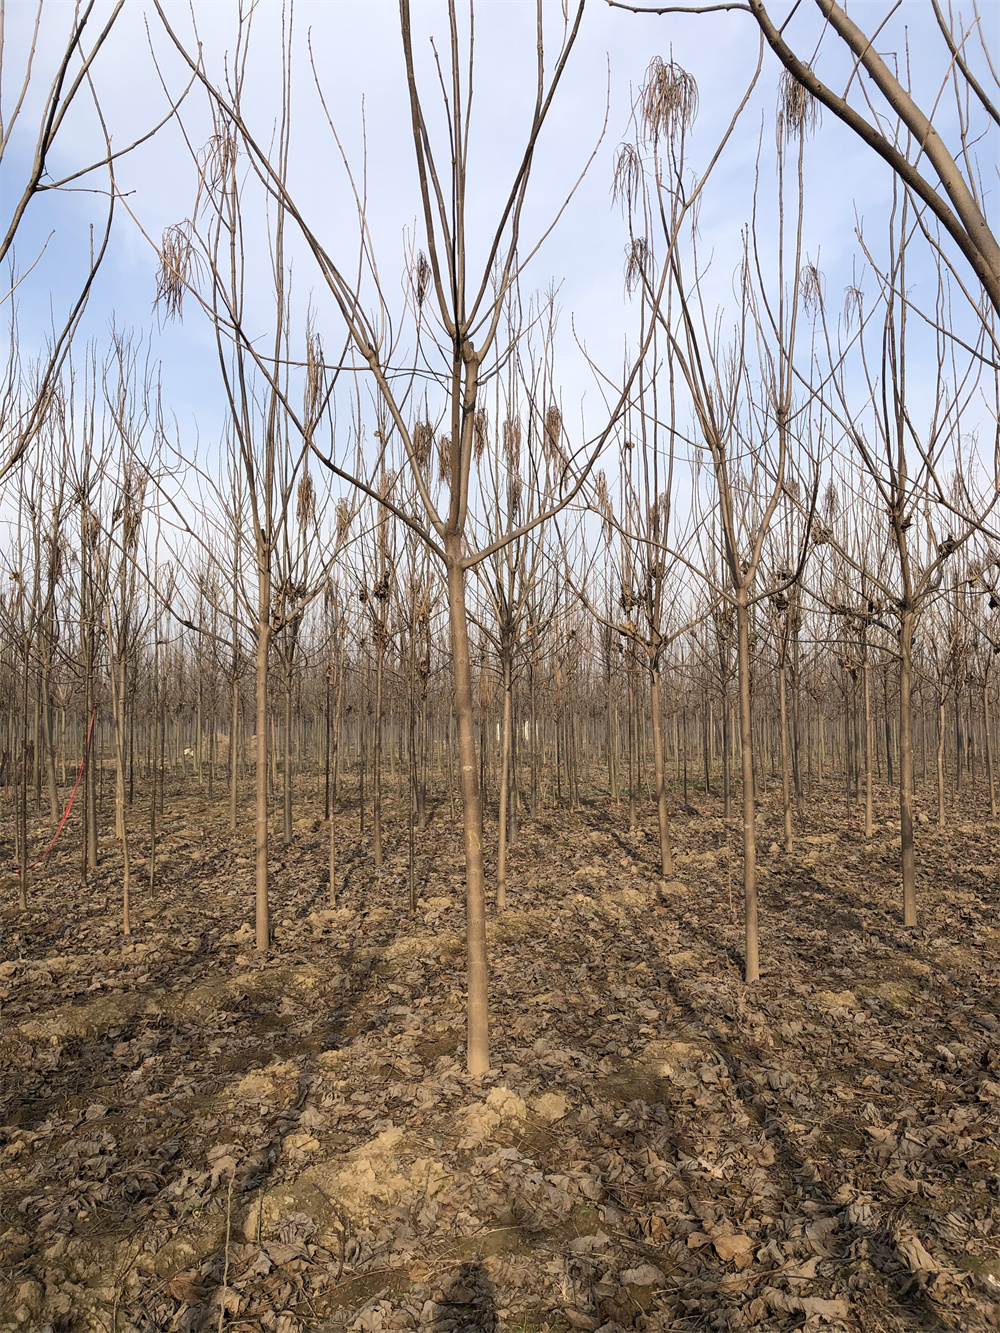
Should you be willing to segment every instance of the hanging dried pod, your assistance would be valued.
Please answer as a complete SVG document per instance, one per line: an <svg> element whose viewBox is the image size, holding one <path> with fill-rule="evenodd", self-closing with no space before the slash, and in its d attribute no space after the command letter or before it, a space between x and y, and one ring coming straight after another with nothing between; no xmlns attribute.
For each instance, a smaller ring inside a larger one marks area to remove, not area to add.
<svg viewBox="0 0 1000 1333"><path fill-rule="evenodd" d="M323 356L321 338L310 326L306 333L306 372L305 395L305 419L310 431L317 419L323 394Z"/></svg>
<svg viewBox="0 0 1000 1333"><path fill-rule="evenodd" d="M479 462L484 454L488 440L488 419L484 408L478 408L474 414L473 419L473 450L475 461Z"/></svg>
<svg viewBox="0 0 1000 1333"><path fill-rule="evenodd" d="M562 452L560 447L563 424L562 416L558 407L553 404L546 413L544 427L544 450L546 458L551 461L562 456Z"/></svg>
<svg viewBox="0 0 1000 1333"><path fill-rule="evenodd" d="M657 55L649 65L640 98L640 107L645 139L655 142L661 139L673 142L693 125L698 109L699 98L696 79L673 60L666 62Z"/></svg>
<svg viewBox="0 0 1000 1333"><path fill-rule="evenodd" d="M440 480L450 484L452 477L452 443L450 435L441 435L437 440L438 456L438 470Z"/></svg>
<svg viewBox="0 0 1000 1333"><path fill-rule="evenodd" d="M185 293L191 282L194 264L194 254L190 223L186 221L166 228L162 235L159 253L159 266L155 304L163 306L169 318L181 318Z"/></svg>
<svg viewBox="0 0 1000 1333"><path fill-rule="evenodd" d="M422 469L426 468L431 456L434 439L433 427L429 421L422 420L414 423L411 433L411 441L414 458L418 466Z"/></svg>
<svg viewBox="0 0 1000 1333"><path fill-rule="evenodd" d="M643 237L635 237L626 249L626 259L624 271L626 290L630 293L634 292L641 282L647 270L649 261L649 250L647 240Z"/></svg>
<svg viewBox="0 0 1000 1333"><path fill-rule="evenodd" d="M815 264L806 264L803 269L801 277L801 293L803 307L807 314L822 311L822 276Z"/></svg>
<svg viewBox="0 0 1000 1333"><path fill-rule="evenodd" d="M642 166L638 151L634 145L626 143L621 145L615 161L612 189L613 198L623 203L629 211L633 208L642 184Z"/></svg>
<svg viewBox="0 0 1000 1333"><path fill-rule="evenodd" d="M519 420L515 418L509 418L503 423L502 437L505 461L509 469L514 470L518 469L520 461L521 437L521 428Z"/></svg>
<svg viewBox="0 0 1000 1333"><path fill-rule="evenodd" d="M305 528L314 520L316 511L316 496L315 487L308 468L306 468L299 482L296 501L296 515L301 528Z"/></svg>
<svg viewBox="0 0 1000 1333"><path fill-rule="evenodd" d="M432 279L432 271L426 255L421 249L417 255L414 267L414 284L418 308L422 307L430 287Z"/></svg>
<svg viewBox="0 0 1000 1333"><path fill-rule="evenodd" d="M811 94L786 70L783 74L780 82L776 123L776 135L779 148L791 141L812 134L819 122L819 106Z"/></svg>

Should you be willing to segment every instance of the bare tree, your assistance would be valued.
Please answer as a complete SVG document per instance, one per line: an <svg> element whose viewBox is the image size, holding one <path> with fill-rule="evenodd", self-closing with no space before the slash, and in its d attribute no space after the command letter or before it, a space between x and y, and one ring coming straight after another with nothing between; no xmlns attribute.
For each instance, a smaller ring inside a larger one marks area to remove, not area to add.
<svg viewBox="0 0 1000 1333"><path fill-rule="evenodd" d="M761 590L758 580L769 530L781 510L792 508L798 492L797 456L808 426L809 393L796 400L796 342L801 311L812 290L810 271L802 254L803 150L811 122L810 109L785 88L779 103L778 142L777 269L772 288L765 279L757 245L757 224L744 238L744 253L737 277L737 314L728 340L706 305L696 229L690 226L691 188L686 159L686 138L697 107L697 86L692 76L674 62L652 65L640 106L647 135L654 145L653 167L647 176L631 151L623 155L618 169L631 206L633 229L629 261L636 280L644 285L671 364L689 399L694 423L691 442L696 500L709 479L708 511L714 520L702 526L701 576L718 567L722 575L712 592L731 604L735 616L743 811L745 978L749 983L759 979L752 671L752 618L758 601L784 593L800 572L801 553L778 585ZM791 143L797 143L793 175L797 206L790 227L785 217L785 157ZM667 279L665 292L653 287L656 262ZM707 541L714 531L719 549L707 550ZM690 558L663 542L679 559Z"/></svg>
<svg viewBox="0 0 1000 1333"><path fill-rule="evenodd" d="M920 617L938 594L950 560L985 525L1000 496L992 481L977 476L966 480L961 464L963 423L978 393L984 372L985 324L978 345L959 357L956 345L940 316L950 307L948 282L939 268L934 318L917 323L907 294L908 254L913 232L909 198L903 195L891 219L887 271L873 270L878 293L869 310L861 287L849 288L838 336L830 329L826 310L820 305L826 361L822 394L830 414L871 479L888 527L892 564L886 575L871 579L884 613L879 622L896 636L899 665L899 799L904 925L917 926L917 908L913 819L913 729L914 643ZM919 330L930 330L930 397L926 421L922 424L908 398L910 360ZM948 484L956 469L962 480L958 500ZM858 371L859 392L850 384L849 369Z"/></svg>
<svg viewBox="0 0 1000 1333"><path fill-rule="evenodd" d="M75 332L80 323L110 241L116 203L115 162L149 139L175 113L176 103L159 123L121 149L113 149L104 123L93 77L99 56L108 43L124 5L124 0L103 8L94 0L67 6L46 6L38 0L32 21L27 22L20 45L8 29L8 5L0 2L0 160L5 182L0 208L0 264L10 265L9 286L0 292L0 305L6 302L11 347L0 375L0 481L17 467L45 424ZM16 241L23 236L30 207L41 195L75 186L102 169L107 175L107 206L96 236L91 232L89 252L77 290L60 322L54 324L47 347L26 371L20 357L16 315L17 290L41 258L51 238L41 242L37 253L25 267L15 265ZM65 128L89 101L92 106L98 139L104 141L95 158L54 179L50 171L55 144L67 136ZM55 42L52 62L46 62L45 26L50 14L57 14L66 34ZM20 172L15 162L27 142L26 167Z"/></svg>
<svg viewBox="0 0 1000 1333"><path fill-rule="evenodd" d="M949 268L952 264L938 237L945 233L961 253L994 311L1000 312L1000 244L989 224L980 155L984 139L996 157L1000 107L996 99L997 75L996 24L981 13L975 0L964 16L949 3L930 0L940 39L938 83L921 96L912 91L910 57L894 58L878 50L899 3L890 5L862 28L837 0L815 0L820 22L812 21L807 9L794 1L781 7L758 0L644 6L609 0L610 6L648 14L704 14L720 11L746 11L756 22L763 38L791 77L808 96L827 109L887 163L911 196L918 224ZM849 72L839 93L821 73L825 57L835 69L846 54ZM940 128L945 96L953 102L953 132L949 146ZM906 33L892 33L901 48L909 42Z"/></svg>
<svg viewBox="0 0 1000 1333"><path fill-rule="evenodd" d="M524 265L545 237L526 243L522 224L537 146L578 34L584 4L567 11L554 64L547 66L544 9L537 10L535 97L522 147L488 241L473 273L468 230L473 78L472 15L463 29L457 2L448 3L448 48L440 65L445 133L440 143L434 137L415 56L409 0L400 0L400 28L410 111L410 128L425 251L413 254L409 288L409 323L394 320L371 241L364 195L358 192L360 256L354 276L330 250L294 198L283 151L277 154L252 132L238 86L223 87L210 80L199 55L192 54L157 5L165 29L209 95L229 134L238 137L263 187L300 231L343 321L357 367L371 378L378 400L379 437L374 459L346 462L333 445L325 451L314 437L310 445L333 474L375 499L417 534L443 565L446 576L466 866L468 999L468 1067L476 1075L489 1069L486 944L481 795L477 765L467 587L468 572L510 540L547 519L576 495L614 425L618 404L588 443L580 467L563 428L556 443L562 457L560 490L551 507L477 549L469 513L476 500L477 423L484 386L510 353L508 317ZM438 504L428 483L428 466L415 442L407 399L417 372L434 388L433 422L445 488ZM406 470L419 497L420 509L405 509L379 492L379 480L392 452ZM244 330L241 343L276 389L279 379L278 357L267 360ZM399 330L407 326L415 338L407 375L399 371ZM367 313L361 274L371 275L374 313ZM290 88L289 45L285 44L284 88ZM288 106L286 95L282 135L286 133Z"/></svg>

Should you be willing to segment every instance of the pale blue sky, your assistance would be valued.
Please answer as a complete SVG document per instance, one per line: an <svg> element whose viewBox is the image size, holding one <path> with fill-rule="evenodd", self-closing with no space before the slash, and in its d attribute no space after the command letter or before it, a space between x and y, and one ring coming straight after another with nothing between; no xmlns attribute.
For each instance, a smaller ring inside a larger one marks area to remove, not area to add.
<svg viewBox="0 0 1000 1333"><path fill-rule="evenodd" d="M528 290L558 284L563 336L560 370L567 416L582 397L596 403L594 382L570 335L571 324L596 361L614 372L635 325L635 307L624 294L622 273L626 228L610 189L615 152L627 133L631 104L652 56L673 57L699 81L700 111L691 142L691 163L698 169L711 151L757 61L758 31L748 16L737 13L700 17L638 17L591 1L536 162L526 236L553 214L599 139L607 110L607 129L587 178L525 279ZM292 177L295 194L333 254L354 255L356 228L336 150L312 87L306 39L309 35L330 110L352 163L360 172L362 105L366 119L369 219L388 293L397 293L404 274L404 236L413 228L417 210L396 7L392 0L302 0L295 6L296 44ZM197 418L203 440L217 438L222 420L213 348L206 322L190 301L184 323L159 327L153 312L156 260L147 240L122 209L113 245L90 306L84 331L103 344L110 320L151 334L152 355L162 360L165 402L186 429ZM520 146L533 80L534 5L520 0L486 0L477 7L477 88L474 115L475 172L470 195L473 221L491 218ZM808 149L805 248L823 270L831 303L838 309L856 260L855 224L860 217L879 249L890 191L889 170L827 114ZM750 215L755 160L761 148L761 187L767 212L773 199L778 62L765 52L763 77L702 203L701 253L714 255L708 288L713 299L730 304L741 230ZM95 71L95 85L116 146L155 122L166 105L151 48L172 91L182 86L183 72L151 6L131 0ZM87 220L96 214L92 195L36 200L18 245L18 264L24 269L54 229L47 251L18 294L24 347L40 338L50 313L67 305L88 241ZM196 188L190 156L173 124L119 166L119 184L143 229L153 238L189 213ZM251 103L255 128L266 139L277 103L281 5L263 0L256 12ZM880 51L909 53L917 84L929 89L941 66L930 7L924 0L907 0L879 41ZM236 5L216 0L194 5L210 70L219 76L235 30ZM82 108L59 141L54 169L75 167L94 147L94 117ZM327 348L342 336L309 259L296 255L294 285L302 302L314 288ZM414 6L418 50L429 73L427 35L444 36L442 4L429 0ZM208 133L203 99L196 91L183 111L192 143L200 149ZM55 51L70 6L54 3L46 12L42 57ZM10 62L32 5L12 5ZM179 31L191 34L188 6L166 6ZM559 5L548 0L545 9L554 47L561 24ZM853 5L860 22L885 14L886 4ZM267 273L260 272L261 328L266 328ZM799 25L814 24L810 6L802 7ZM938 115L945 130L952 112L945 101ZM3 169L12 183L18 165L14 158ZM263 217L249 220L261 241ZM426 83L427 102L434 105L435 87Z"/></svg>

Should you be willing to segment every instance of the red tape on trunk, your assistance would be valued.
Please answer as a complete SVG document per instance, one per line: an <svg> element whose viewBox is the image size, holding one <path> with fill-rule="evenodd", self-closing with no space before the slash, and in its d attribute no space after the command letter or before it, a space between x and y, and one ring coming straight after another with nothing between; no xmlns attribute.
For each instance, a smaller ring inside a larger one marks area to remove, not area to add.
<svg viewBox="0 0 1000 1333"><path fill-rule="evenodd" d="M59 824L51 841L42 856L28 865L25 870L30 870L42 864L53 849L69 816L84 770L86 760L89 750L96 712L96 707L92 713L86 739L83 756L80 762L77 778ZM20 876L21 872L19 867L14 873Z"/></svg>

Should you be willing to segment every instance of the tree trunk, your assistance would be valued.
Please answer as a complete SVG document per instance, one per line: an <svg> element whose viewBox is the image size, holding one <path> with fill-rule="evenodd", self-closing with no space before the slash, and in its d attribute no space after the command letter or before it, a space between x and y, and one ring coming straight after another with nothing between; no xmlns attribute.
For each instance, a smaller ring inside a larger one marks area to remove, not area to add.
<svg viewBox="0 0 1000 1333"><path fill-rule="evenodd" d="M29 750L27 729L28 689L28 654L25 646L22 662L23 672L20 779L17 793L18 809L17 827L18 833L19 885L19 910L23 912L27 911L28 901L27 801Z"/></svg>
<svg viewBox="0 0 1000 1333"><path fill-rule="evenodd" d="M957 803L957 799L960 795L962 786L962 773L966 760L967 748L962 724L960 703L961 699L961 688L956 680L955 693L954 714L955 748L956 760L954 789Z"/></svg>
<svg viewBox="0 0 1000 1333"><path fill-rule="evenodd" d="M795 630L792 637L791 654L791 700L792 772L797 814L802 815L803 789L801 770L800 701L800 654L799 631Z"/></svg>
<svg viewBox="0 0 1000 1333"><path fill-rule="evenodd" d="M328 718L328 740L332 749L333 769L333 780L330 787L328 855L329 886L328 891L331 909L336 906L337 830L338 787L344 677L344 661L346 637L342 637L338 674L335 711L331 731Z"/></svg>
<svg viewBox="0 0 1000 1333"><path fill-rule="evenodd" d="M794 849L793 839L788 732L787 699L787 666L783 659L779 669L779 713L781 766L784 836L784 851L790 856Z"/></svg>
<svg viewBox="0 0 1000 1333"><path fill-rule="evenodd" d="M376 630L377 650L373 757L372 804L373 842L373 858L376 869L383 866L382 793L383 706L384 644L377 628Z"/></svg>
<svg viewBox="0 0 1000 1333"><path fill-rule="evenodd" d="M96 766L97 739L98 729L95 724L91 744L86 751L84 786L84 814L85 826L84 849L84 880L98 865ZM89 718L94 712L93 649L92 636L87 635L90 639L87 655L84 702L85 706L85 716Z"/></svg>
<svg viewBox="0 0 1000 1333"><path fill-rule="evenodd" d="M199 661L198 670L198 679L196 709L195 763L197 782L200 791L204 787L203 770L203 664Z"/></svg>
<svg viewBox="0 0 1000 1333"><path fill-rule="evenodd" d="M939 827L944 828L946 823L944 758L945 744L945 698L941 694L938 701L938 733L936 755L936 765L938 808L938 819Z"/></svg>
<svg viewBox="0 0 1000 1333"><path fill-rule="evenodd" d="M511 744L512 709L511 692L512 688L511 669L508 655L505 651L503 666L503 699L501 767L498 820L498 847L496 904L499 911L505 910L506 904L505 890L507 849L507 834L509 795L509 780Z"/></svg>
<svg viewBox="0 0 1000 1333"><path fill-rule="evenodd" d="M292 729L292 665L290 652L285 664L284 681L283 769L282 775L283 789L283 841L285 846L291 845L292 839L292 775L291 771L292 755L291 737Z"/></svg>
<svg viewBox="0 0 1000 1333"><path fill-rule="evenodd" d="M410 638L408 694L408 718L407 755L408 762L407 809L408 885L409 911L414 914L417 906L415 836L417 809L417 796L419 784L418 768L417 717L415 694L417 674L412 632Z"/></svg>
<svg viewBox="0 0 1000 1333"><path fill-rule="evenodd" d="M329 821L331 810L330 782L331 776L331 705L330 682L330 668L325 675L325 707L324 768L324 817Z"/></svg>
<svg viewBox="0 0 1000 1333"><path fill-rule="evenodd" d="M620 796L618 788L617 763L617 749L619 738L619 720L617 699L612 700L610 669L607 679L607 750L609 781L609 792L612 802L616 805L620 804Z"/></svg>
<svg viewBox="0 0 1000 1333"><path fill-rule="evenodd" d="M712 796L711 775L711 738L713 722L710 704L703 694L701 719L702 723L701 729L705 786L706 796Z"/></svg>
<svg viewBox="0 0 1000 1333"><path fill-rule="evenodd" d="M256 740L255 768L256 796L255 831L256 873L255 878L255 916L256 948L259 953L267 953L270 940L268 881L268 847L269 841L268 818L268 661L270 642L271 579L269 569L261 562L258 569L258 621L256 629Z"/></svg>
<svg viewBox="0 0 1000 1333"><path fill-rule="evenodd" d="M367 769L368 729L366 723L366 716L363 709L359 709L358 716L358 725L360 746L359 767L359 836L363 839L365 832L365 789Z"/></svg>
<svg viewBox="0 0 1000 1333"><path fill-rule="evenodd" d="M576 714L569 696L569 688L572 678L567 676L567 706L565 712L565 726L567 769L567 783L570 807L571 811L579 811L582 807L579 794L579 782L577 758Z"/></svg>
<svg viewBox="0 0 1000 1333"><path fill-rule="evenodd" d="M658 822L662 874L665 879L673 876L674 868L670 840L670 832L665 781L665 770L662 731L659 667L654 665L650 674L650 690L652 721L652 731Z"/></svg>
<svg viewBox="0 0 1000 1333"><path fill-rule="evenodd" d="M234 659L232 686L230 732L230 758L229 826L231 830L235 830L237 826L238 800L238 762L239 740L239 683Z"/></svg>
<svg viewBox="0 0 1000 1333"><path fill-rule="evenodd" d="M454 770L455 766L454 743L454 715L449 715L446 720L447 740L448 791L449 799L449 816L451 823L455 822L455 781Z"/></svg>
<svg viewBox="0 0 1000 1333"><path fill-rule="evenodd" d="M759 946L756 872L755 817L749 627L749 609L744 595L737 604L738 648L739 729L741 756L743 821L745 957L745 981L750 984L759 981Z"/></svg>
<svg viewBox="0 0 1000 1333"><path fill-rule="evenodd" d="M208 797L211 804L214 800L214 788L218 738L217 704L214 679L213 681L209 719L208 751L207 762L207 779Z"/></svg>
<svg viewBox="0 0 1000 1333"><path fill-rule="evenodd" d="M723 817L728 820L732 813L731 760L731 711L728 691L724 691L722 706L722 753L723 775Z"/></svg>
<svg viewBox="0 0 1000 1333"><path fill-rule="evenodd" d="M538 808L539 768L539 748L535 670L537 644L533 635L531 660L529 666L529 696L531 743L530 780L530 800L529 809L532 817L536 816Z"/></svg>
<svg viewBox="0 0 1000 1333"><path fill-rule="evenodd" d="M41 693L41 720L42 744L44 751L46 784L50 818L53 824L57 825L60 817L56 769L56 761L53 737L50 677L51 665L47 656L42 665L40 689Z"/></svg>
<svg viewBox="0 0 1000 1333"><path fill-rule="evenodd" d="M873 744L873 723L871 707L870 680L870 670L867 655L863 665L864 699L865 729L865 751L864 755L865 771L865 838L870 840L873 835L873 776L872 772Z"/></svg>
<svg viewBox="0 0 1000 1333"><path fill-rule="evenodd" d="M636 761L636 721L635 694L631 664L627 664L626 671L628 718L628 781L629 803L629 830L634 833L637 828Z"/></svg>
<svg viewBox="0 0 1000 1333"><path fill-rule="evenodd" d="M447 585L454 683L454 708L457 731L459 772L466 868L467 954L468 983L467 998L467 1071L475 1077L490 1069L485 912L485 892L482 847L482 810L475 741L473 694L464 568L461 563L460 538L450 537L447 544Z"/></svg>
<svg viewBox="0 0 1000 1333"><path fill-rule="evenodd" d="M994 756L992 738L989 690L989 676L987 675L983 682L982 692L983 696L984 726L985 758L990 809L990 818L997 818L997 807Z"/></svg>
<svg viewBox="0 0 1000 1333"><path fill-rule="evenodd" d="M110 668L112 692L112 706L116 759L116 823L122 848L123 868L122 929L126 936L131 934L130 889L130 862L125 803L125 746L124 742L126 665L124 655L116 662L113 653ZM110 609L108 615L109 644L111 639Z"/></svg>
<svg viewBox="0 0 1000 1333"><path fill-rule="evenodd" d="M422 831L426 829L428 822L427 797L428 741L428 705L426 680L421 685L419 720L419 763L416 793L416 804L417 826Z"/></svg>
<svg viewBox="0 0 1000 1333"><path fill-rule="evenodd" d="M153 629L153 673L151 706L153 711L150 760L151 782L149 817L149 839L150 843L148 885L150 894L154 892L156 871L157 839L158 788L161 777L159 765L159 733L161 716L160 703L160 652L158 596L154 582L152 625Z"/></svg>
<svg viewBox="0 0 1000 1333"><path fill-rule="evenodd" d="M917 921L913 816L913 751L911 694L912 690L912 649L914 626L914 614L912 609L904 608L901 614L900 642L901 646L899 692L899 790L901 857L904 923L905 927L916 927Z"/></svg>

